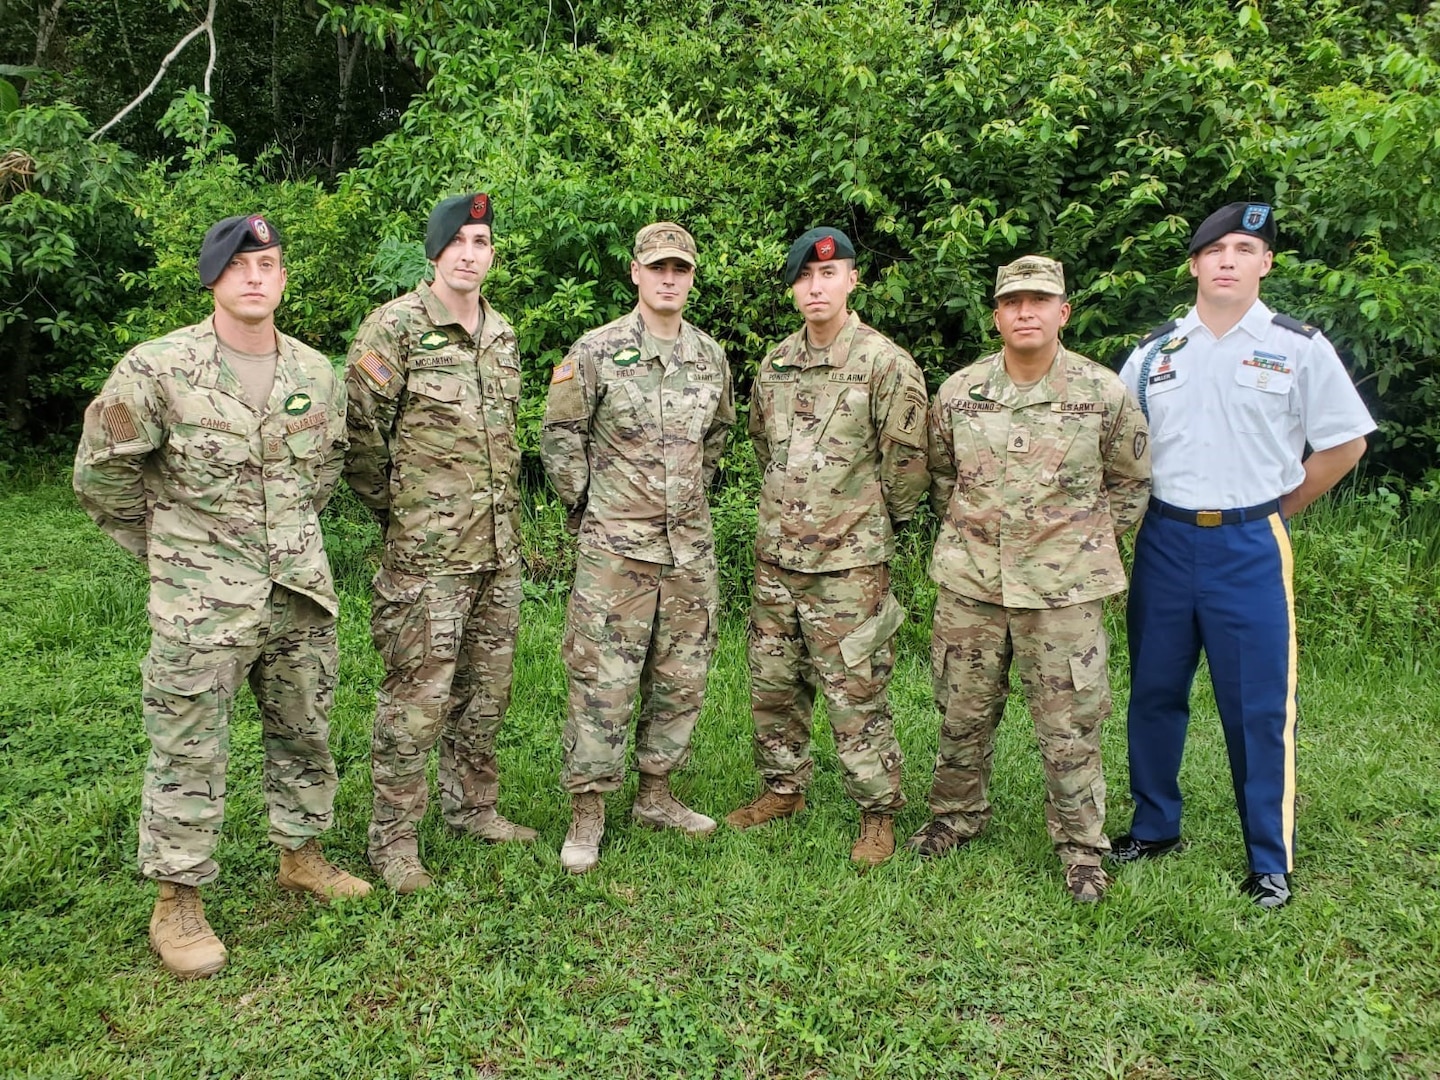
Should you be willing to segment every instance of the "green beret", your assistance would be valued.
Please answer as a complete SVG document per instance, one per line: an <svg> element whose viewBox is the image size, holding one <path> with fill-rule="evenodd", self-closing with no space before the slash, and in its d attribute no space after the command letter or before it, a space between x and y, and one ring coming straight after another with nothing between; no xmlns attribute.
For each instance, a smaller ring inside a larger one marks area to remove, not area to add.
<svg viewBox="0 0 1440 1080"><path fill-rule="evenodd" d="M228 217L212 225L205 235L198 261L198 274L203 286L209 288L219 278L234 256L239 252L258 251L281 246L279 231L260 214Z"/></svg>
<svg viewBox="0 0 1440 1080"><path fill-rule="evenodd" d="M425 240L425 251L427 259L434 261L465 225L472 224L492 225L492 209L490 197L486 193L473 192L447 198L436 205L429 216Z"/></svg>
<svg viewBox="0 0 1440 1080"><path fill-rule="evenodd" d="M1195 231L1189 245L1189 254L1193 256L1203 248L1229 233L1240 232L1257 236L1273 248L1276 237L1276 227L1272 209L1268 204L1236 202L1228 204L1207 217Z"/></svg>
<svg viewBox="0 0 1440 1080"><path fill-rule="evenodd" d="M817 227L806 232L793 243L788 253L784 275L785 284L793 285L803 265L812 261L824 262L839 259L855 259L855 250L851 242L844 232L830 227Z"/></svg>

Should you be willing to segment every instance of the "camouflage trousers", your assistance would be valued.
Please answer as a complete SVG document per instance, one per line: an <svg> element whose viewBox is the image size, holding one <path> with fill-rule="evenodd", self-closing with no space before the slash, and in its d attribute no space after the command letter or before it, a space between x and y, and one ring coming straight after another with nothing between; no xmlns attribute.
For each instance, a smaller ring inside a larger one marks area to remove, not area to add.
<svg viewBox="0 0 1440 1080"><path fill-rule="evenodd" d="M755 761L767 786L780 793L804 792L812 777L811 728L816 685L822 690L847 793L864 811L888 814L900 810L905 801L901 786L902 751L894 734L887 693L894 662L893 636L906 614L889 590L889 566L880 564L827 573L793 572L757 559L751 610L748 653L752 687Z"/></svg>
<svg viewBox="0 0 1440 1080"><path fill-rule="evenodd" d="M1101 724L1112 708L1101 600L1052 609L1007 608L970 599L941 587L937 598L932 635L932 671L935 699L942 718L930 809L965 837L979 833L993 814L986 792L992 771L995 735L1010 693L1010 665L1014 659L1033 720L1043 762L1046 785L1045 817L1049 834L1062 863L1098 865L1110 846L1104 832L1105 790L1100 749Z"/></svg>
<svg viewBox="0 0 1440 1080"><path fill-rule="evenodd" d="M220 837L224 814L231 715L240 683L248 677L262 724L263 788L267 806L270 841L290 850L329 829L338 776L328 742L328 716L333 700L337 663L336 619L310 597L274 585L260 623L260 641L252 645L221 646L192 644L155 633L142 667L144 724L151 747L145 771L139 827L138 866L145 877L196 886L213 881L220 871L212 856Z"/></svg>
<svg viewBox="0 0 1440 1080"><path fill-rule="evenodd" d="M620 788L625 776L629 726L638 693L642 703L636 728L636 767L642 774L665 775L689 762L691 737L698 720L715 643L718 606L717 567L712 555L678 567L636 560L583 544L579 549L574 583L569 603L563 653L569 677L569 706L563 741L562 788L569 793L604 792Z"/></svg>
<svg viewBox="0 0 1440 1080"><path fill-rule="evenodd" d="M499 785L495 743L509 701L522 591L520 563L499 570L452 575L423 576L383 567L373 581L372 639L385 664L386 674L379 689L371 749L373 808L368 834L369 859L377 866L400 854L418 854L418 827L429 802L426 767L429 751L440 741L438 776L442 813L447 823L459 829L497 802Z"/></svg>

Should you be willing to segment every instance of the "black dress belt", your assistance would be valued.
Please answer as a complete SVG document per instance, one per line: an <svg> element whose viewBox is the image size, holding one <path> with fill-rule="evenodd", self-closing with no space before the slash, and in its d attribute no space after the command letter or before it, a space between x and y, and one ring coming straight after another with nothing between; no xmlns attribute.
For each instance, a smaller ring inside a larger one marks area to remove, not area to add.
<svg viewBox="0 0 1440 1080"><path fill-rule="evenodd" d="M1276 499L1249 507L1223 510L1188 510L1171 505L1152 497L1149 502L1148 510L1164 517L1203 527L1213 527L1264 519L1277 512L1280 506L1280 500Z"/></svg>

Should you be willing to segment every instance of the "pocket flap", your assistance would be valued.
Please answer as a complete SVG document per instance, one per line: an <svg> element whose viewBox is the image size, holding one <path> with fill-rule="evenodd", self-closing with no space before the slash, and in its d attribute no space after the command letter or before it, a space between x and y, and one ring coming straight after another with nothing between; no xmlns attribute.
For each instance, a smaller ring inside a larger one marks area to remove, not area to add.
<svg viewBox="0 0 1440 1080"><path fill-rule="evenodd" d="M890 640L906 619L906 611L892 593L888 593L878 613L849 634L840 643L840 651L847 667L854 667L871 656L883 645Z"/></svg>
<svg viewBox="0 0 1440 1080"><path fill-rule="evenodd" d="M219 683L220 669L216 668L183 671L157 664L147 656L140 666L145 683L162 693L185 698L192 698L216 689Z"/></svg>

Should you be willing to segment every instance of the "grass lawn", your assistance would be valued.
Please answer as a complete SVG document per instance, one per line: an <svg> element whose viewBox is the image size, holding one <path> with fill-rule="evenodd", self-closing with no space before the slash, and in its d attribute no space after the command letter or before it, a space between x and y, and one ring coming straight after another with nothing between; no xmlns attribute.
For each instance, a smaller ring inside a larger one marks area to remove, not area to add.
<svg viewBox="0 0 1440 1080"><path fill-rule="evenodd" d="M556 784L565 682L558 654L564 596L538 587L525 607L514 700L501 740L502 810L542 832L532 848L488 847L449 834L432 808L421 842L438 887L402 900L381 887L367 900L329 908L278 889L263 817L256 715L246 692L234 737L221 879L205 892L210 920L230 949L230 966L214 980L180 984L161 971L145 940L154 891L135 871L135 828L144 753L137 666L146 642L143 571L88 524L59 475L11 484L0 495L0 1075L43 1077L1054 1077L1440 1078L1440 676L1426 651L1302 646L1298 896L1285 910L1264 913L1236 893L1245 865L1213 699L1200 687L1184 773L1189 847L1180 856L1123 870L1101 906L1072 904L1043 829L1041 767L1025 709L1012 701L997 747L993 827L951 858L925 864L905 853L863 877L847 864L858 815L841 793L829 733L817 735L817 775L804 816L744 834L724 829L705 842L641 831L627 817L635 781L611 799L601 867L582 879L563 874L556 856L570 815ZM340 517L328 523L343 584L342 670L332 730L342 780L328 853L366 876L364 833L369 807L368 732L380 665L368 642L364 561L370 528ZM726 623L690 765L675 786L696 808L718 817L754 793L742 619ZM922 615L905 637L891 697L906 758L903 833L922 824L935 739ZM1129 822L1123 718L1105 732L1112 834ZM1119 625L1111 660L1118 707L1125 701L1125 651Z"/></svg>

